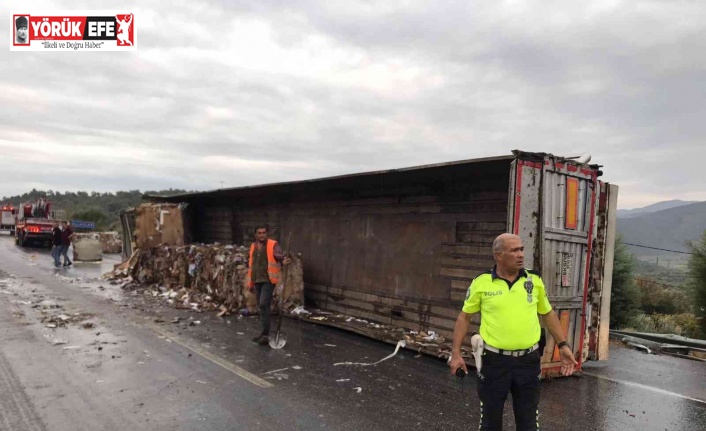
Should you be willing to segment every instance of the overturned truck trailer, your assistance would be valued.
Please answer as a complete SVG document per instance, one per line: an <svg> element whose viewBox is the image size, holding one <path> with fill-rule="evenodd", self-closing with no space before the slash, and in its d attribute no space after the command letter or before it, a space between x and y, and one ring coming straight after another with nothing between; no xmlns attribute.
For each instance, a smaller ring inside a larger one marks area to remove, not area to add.
<svg viewBox="0 0 706 431"><path fill-rule="evenodd" d="M226 189L168 197L146 196L152 202L188 203L188 229L196 242L247 245L253 240L253 230L260 222L269 224L271 237L282 240L291 232L291 249L303 255L307 301L322 309L418 331L434 331L449 338L471 280L494 265L490 248L494 238L505 231L521 235L526 247L526 266L542 272L550 300L580 361L607 358L610 287L618 187L599 181L600 167L548 154L515 151L512 155L311 180ZM551 336L542 360L545 371L551 371L560 366Z"/></svg>

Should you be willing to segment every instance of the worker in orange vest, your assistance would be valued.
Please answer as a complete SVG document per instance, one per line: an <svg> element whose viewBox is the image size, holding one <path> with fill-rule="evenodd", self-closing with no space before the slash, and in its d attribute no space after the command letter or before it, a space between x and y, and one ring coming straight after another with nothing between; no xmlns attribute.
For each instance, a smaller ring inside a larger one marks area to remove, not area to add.
<svg viewBox="0 0 706 431"><path fill-rule="evenodd" d="M262 345L267 345L269 341L270 325L270 305L275 287L281 283L281 265L287 265L291 264L291 258L285 256L277 241L268 239L268 230L267 226L262 225L255 228L256 241L250 247L247 281L249 289L256 292L262 329L260 333L251 340Z"/></svg>

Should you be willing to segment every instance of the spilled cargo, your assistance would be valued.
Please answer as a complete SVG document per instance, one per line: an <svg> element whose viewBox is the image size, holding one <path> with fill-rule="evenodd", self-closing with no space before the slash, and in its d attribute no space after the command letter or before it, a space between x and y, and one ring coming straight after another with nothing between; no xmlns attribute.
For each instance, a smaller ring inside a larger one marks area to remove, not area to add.
<svg viewBox="0 0 706 431"><path fill-rule="evenodd" d="M184 308L202 311L218 311L221 315L236 312L244 314L256 314L258 309L255 293L247 288L246 282L248 251L247 247L215 244L211 245L193 244L184 246L162 246L136 250L128 260L117 266L112 273L106 274L106 278L111 279L127 288L139 285L154 286L165 299L177 308ZM276 289L273 305L284 295L284 309L288 311L302 305L304 300L303 271L301 257L293 254L291 267L283 284Z"/></svg>

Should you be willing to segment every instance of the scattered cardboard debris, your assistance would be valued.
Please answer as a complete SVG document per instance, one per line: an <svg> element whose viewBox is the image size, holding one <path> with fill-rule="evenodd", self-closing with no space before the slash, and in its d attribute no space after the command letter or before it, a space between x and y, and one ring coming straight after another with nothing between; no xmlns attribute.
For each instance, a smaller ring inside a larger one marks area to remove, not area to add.
<svg viewBox="0 0 706 431"><path fill-rule="evenodd" d="M108 231L110 232L97 232L99 239L101 245L102 253L107 254L116 254L122 252L122 240L121 240L118 232Z"/></svg>
<svg viewBox="0 0 706 431"><path fill-rule="evenodd" d="M46 327L51 328L64 327L70 324L80 324L85 329L93 328L93 323L87 322L83 323L83 321L94 317L94 315L87 313L76 313L69 315L65 314L51 315L45 315L40 321L45 324ZM45 311L41 312L45 314Z"/></svg>
<svg viewBox="0 0 706 431"><path fill-rule="evenodd" d="M245 279L248 269L249 248L217 244L193 244L177 246L161 245L145 249L137 249L127 261L115 267L112 272L103 276L124 289L148 286L153 297L158 297L177 308L198 311L216 311L219 318L235 312L241 315L257 314L258 306L255 292L247 288ZM304 284L301 258L297 255L291 255L292 261L289 267L283 289L278 287L272 301L272 309L276 310L281 294L285 297L284 310L302 310Z"/></svg>

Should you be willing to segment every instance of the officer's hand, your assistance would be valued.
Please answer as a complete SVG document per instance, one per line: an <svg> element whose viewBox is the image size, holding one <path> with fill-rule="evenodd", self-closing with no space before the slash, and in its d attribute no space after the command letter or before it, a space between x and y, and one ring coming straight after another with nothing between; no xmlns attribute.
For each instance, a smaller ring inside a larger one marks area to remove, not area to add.
<svg viewBox="0 0 706 431"><path fill-rule="evenodd" d="M460 368L468 375L468 371L465 363L462 357L460 356L452 356L450 361L449 364L451 374L455 376L456 375L456 371L459 367Z"/></svg>
<svg viewBox="0 0 706 431"><path fill-rule="evenodd" d="M574 355L569 346L563 346L560 350L561 359L562 363L561 370L561 374L564 376L568 376L572 375L578 362L574 359Z"/></svg>
<svg viewBox="0 0 706 431"><path fill-rule="evenodd" d="M289 265L291 262L292 261L290 257L285 257L283 261L284 266L285 265Z"/></svg>

